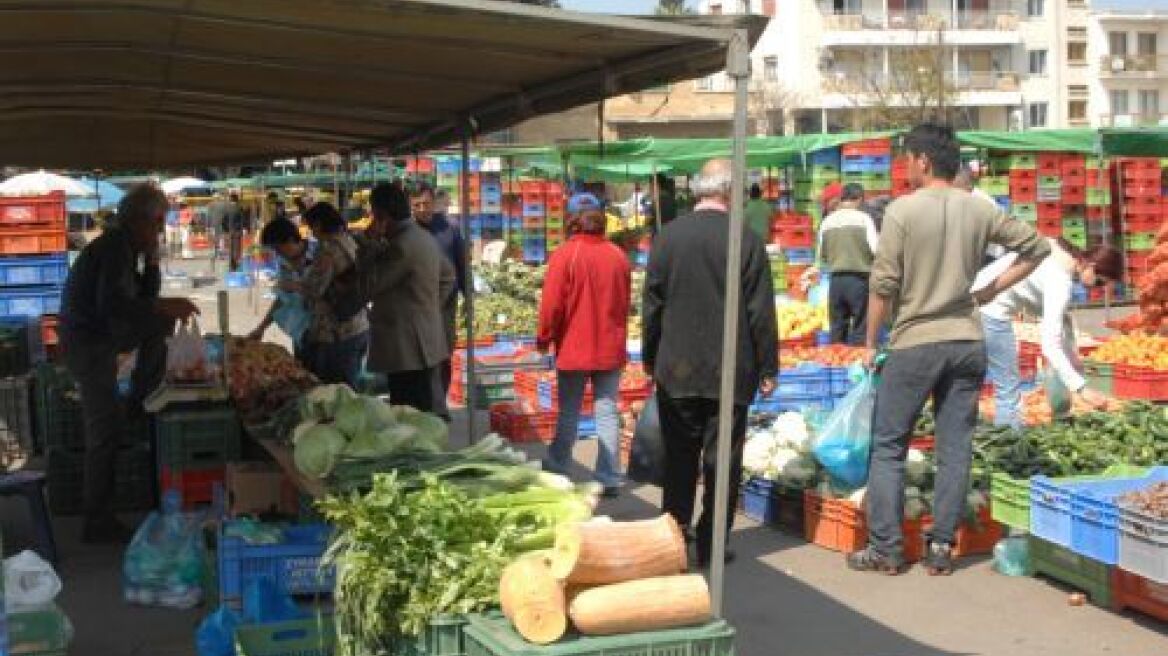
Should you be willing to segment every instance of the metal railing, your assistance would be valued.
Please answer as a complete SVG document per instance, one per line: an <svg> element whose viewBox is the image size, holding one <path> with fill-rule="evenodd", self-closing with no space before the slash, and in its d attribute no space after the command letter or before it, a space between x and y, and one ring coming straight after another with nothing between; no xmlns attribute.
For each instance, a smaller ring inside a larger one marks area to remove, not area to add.
<svg viewBox="0 0 1168 656"><path fill-rule="evenodd" d="M1148 127L1160 125L1168 125L1168 113L1162 112L1139 112L1137 113L1115 114L1103 114L1099 116L1099 127Z"/></svg>
<svg viewBox="0 0 1168 656"><path fill-rule="evenodd" d="M1153 55L1105 55L1101 56L1099 65L1100 77L1108 78L1123 77L1143 77L1168 75L1168 55Z"/></svg>
<svg viewBox="0 0 1168 656"><path fill-rule="evenodd" d="M882 72L869 73L858 69L847 69L825 73L823 77L823 91L830 93L872 93L881 92L902 93L922 90L937 83L925 75L916 76L893 73L886 75ZM1015 92L1020 90L1020 78L1018 74L1010 72L972 71L945 71L944 80L949 90L955 92L982 91L992 91Z"/></svg>
<svg viewBox="0 0 1168 656"><path fill-rule="evenodd" d="M1020 13L1012 8L1001 9L953 11L937 10L898 10L886 12L864 12L836 13L824 11L822 17L824 30L832 31L850 31L894 29L899 30L930 31L957 29L972 30L1015 31L1019 25Z"/></svg>

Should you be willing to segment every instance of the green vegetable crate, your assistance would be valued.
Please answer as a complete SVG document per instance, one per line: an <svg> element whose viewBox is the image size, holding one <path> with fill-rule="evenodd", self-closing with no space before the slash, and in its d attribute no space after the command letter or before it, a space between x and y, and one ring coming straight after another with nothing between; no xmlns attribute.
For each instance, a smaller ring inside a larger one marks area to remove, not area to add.
<svg viewBox="0 0 1168 656"><path fill-rule="evenodd" d="M1028 544L1031 569L1035 575L1044 575L1056 581L1071 586L1087 595L1092 603L1103 608L1109 608L1111 604L1111 591L1112 567L1030 535Z"/></svg>
<svg viewBox="0 0 1168 656"><path fill-rule="evenodd" d="M990 490L992 519L1013 528L1026 531L1030 531L1030 480L1018 479L1002 473L992 473L990 481ZM1095 481L1121 477L1142 476L1148 469L1123 464L1109 467L1099 474L1050 479L1054 483L1063 483L1073 481Z"/></svg>
<svg viewBox="0 0 1168 656"><path fill-rule="evenodd" d="M1083 361L1085 376L1088 388L1108 396L1113 396L1114 383L1113 376L1114 365L1088 359Z"/></svg>
<svg viewBox="0 0 1168 656"><path fill-rule="evenodd" d="M464 656L466 652L464 632L468 624L468 617L460 615L439 616L431 619L424 633L419 637L412 650L399 656Z"/></svg>
<svg viewBox="0 0 1168 656"><path fill-rule="evenodd" d="M8 614L7 618L8 640L8 653L21 656L65 656L73 633L71 624L65 614L53 604L41 609Z"/></svg>
<svg viewBox="0 0 1168 656"><path fill-rule="evenodd" d="M467 656L734 656L735 630L723 621L713 621L704 625L677 629L602 637L587 637L572 635L552 645L540 646L530 644L515 632L508 620L497 614L471 616L466 631Z"/></svg>
<svg viewBox="0 0 1168 656"><path fill-rule="evenodd" d="M336 637L333 619L330 615L306 619L273 623L239 626L235 632L236 653L240 656L333 656L336 650Z"/></svg>
<svg viewBox="0 0 1168 656"><path fill-rule="evenodd" d="M236 412L233 408L225 405L216 405L209 408L166 410L157 416L158 461L160 466L175 469L194 469L212 467L240 458L242 428Z"/></svg>

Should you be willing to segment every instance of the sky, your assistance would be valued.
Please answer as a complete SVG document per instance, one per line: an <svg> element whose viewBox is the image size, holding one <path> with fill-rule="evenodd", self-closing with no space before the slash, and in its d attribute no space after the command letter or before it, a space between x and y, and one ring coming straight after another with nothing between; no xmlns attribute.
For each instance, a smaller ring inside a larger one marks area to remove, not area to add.
<svg viewBox="0 0 1168 656"><path fill-rule="evenodd" d="M580 11L625 14L643 14L652 13L653 9L657 4L656 0L560 0L563 8Z"/></svg>

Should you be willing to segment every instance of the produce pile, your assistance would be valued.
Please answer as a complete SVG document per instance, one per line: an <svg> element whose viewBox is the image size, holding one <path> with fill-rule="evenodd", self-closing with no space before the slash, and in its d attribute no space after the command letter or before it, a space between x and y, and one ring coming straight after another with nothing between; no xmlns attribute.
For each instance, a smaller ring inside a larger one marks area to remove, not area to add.
<svg viewBox="0 0 1168 656"><path fill-rule="evenodd" d="M1163 334L1168 335L1168 223L1164 223L1157 235L1155 247L1147 256L1146 274L1142 275L1138 282L1140 312L1109 325L1114 328L1126 332L1142 332Z"/></svg>
<svg viewBox="0 0 1168 656"><path fill-rule="evenodd" d="M818 331L827 330L829 325L826 309L822 306L813 306L805 302L797 301L784 301L776 305L776 313L780 340L805 338L813 335Z"/></svg>
<svg viewBox="0 0 1168 656"><path fill-rule="evenodd" d="M811 432L803 416L795 412L786 412L772 420L750 428L743 453L743 466L745 475L777 482L791 488L814 487L819 475L818 465L811 454L812 440Z"/></svg>
<svg viewBox="0 0 1168 656"><path fill-rule="evenodd" d="M1054 413L1045 389L1039 389L1032 392L1022 394L1022 405L1021 409L1023 424L1027 426L1037 426L1051 423L1054 419ZM979 399L979 408L981 416L988 421L992 421L995 414L995 400L993 396L986 396ZM1087 404L1075 395L1071 399L1071 415L1077 415L1093 412L1100 409ZM1113 398L1107 398L1106 407L1101 409L1107 412L1115 412L1121 410L1125 404L1121 401Z"/></svg>
<svg viewBox="0 0 1168 656"><path fill-rule="evenodd" d="M1138 333L1131 333L1115 337L1105 342L1090 355L1092 359L1101 362L1147 368L1162 371L1168 371L1168 337Z"/></svg>
<svg viewBox="0 0 1168 656"><path fill-rule="evenodd" d="M240 338L230 338L227 347L228 358L227 375L228 389L244 423L261 423L317 384L315 377L301 366L286 349L278 345Z"/></svg>
<svg viewBox="0 0 1168 656"><path fill-rule="evenodd" d="M1003 473L1015 478L1028 478L1038 474L1060 477L1099 473L1112 465L1154 466L1168 460L1168 409L1141 402L1131 402L1118 412L1092 412L1048 425L1016 430L1004 427L978 427L974 439L974 466L983 472Z"/></svg>
<svg viewBox="0 0 1168 656"><path fill-rule="evenodd" d="M477 294L475 298L474 325L476 338L488 337L498 334L534 336L538 325L538 308L546 266L530 266L516 261L506 260L496 265L481 264L474 267ZM460 309L458 315L459 325L457 334L466 335L465 311Z"/></svg>
<svg viewBox="0 0 1168 656"><path fill-rule="evenodd" d="M815 363L830 367L847 367L861 360L863 355L863 348L834 344L829 346L799 347L783 350L781 354L782 363L784 367L794 366L805 362Z"/></svg>
<svg viewBox="0 0 1168 656"><path fill-rule="evenodd" d="M1162 520L1168 520L1168 481L1161 481L1144 490L1135 491L1120 496L1117 500L1120 504L1143 514Z"/></svg>

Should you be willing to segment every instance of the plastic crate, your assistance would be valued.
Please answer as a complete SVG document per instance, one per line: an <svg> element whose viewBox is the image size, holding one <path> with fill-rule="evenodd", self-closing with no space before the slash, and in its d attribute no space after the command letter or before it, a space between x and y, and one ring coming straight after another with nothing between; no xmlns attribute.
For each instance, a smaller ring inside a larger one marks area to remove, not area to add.
<svg viewBox="0 0 1168 656"><path fill-rule="evenodd" d="M62 289L58 286L40 286L38 287L8 287L0 291L0 316L15 316L38 317L44 314L58 314L60 307Z"/></svg>
<svg viewBox="0 0 1168 656"><path fill-rule="evenodd" d="M465 630L468 625L468 617L463 615L449 615L432 618L414 644L412 656L464 656L466 652L465 641Z"/></svg>
<svg viewBox="0 0 1168 656"><path fill-rule="evenodd" d="M0 226L43 225L64 228L66 224L67 213L66 206L66 195L62 192L58 191L43 195L16 197L0 197Z"/></svg>
<svg viewBox="0 0 1168 656"><path fill-rule="evenodd" d="M779 501L773 494L775 486L773 481L760 478L752 478L743 483L741 491L743 512L747 517L763 524L771 525L777 524Z"/></svg>
<svg viewBox="0 0 1168 656"><path fill-rule="evenodd" d="M58 227L52 227L4 228L0 230L0 255L31 255L63 252L67 250L67 233L63 223Z"/></svg>
<svg viewBox="0 0 1168 656"><path fill-rule="evenodd" d="M54 603L44 608L7 614L8 652L14 656L45 656L55 654L65 654L68 649L72 631L67 617Z"/></svg>
<svg viewBox="0 0 1168 656"><path fill-rule="evenodd" d="M235 631L235 645L238 656L333 656L336 651L336 632L332 616L323 615L318 617L284 622L238 626Z"/></svg>
<svg viewBox="0 0 1168 656"><path fill-rule="evenodd" d="M28 321L22 318L0 322L0 376L13 376L26 374L30 369L32 361L31 355L32 351L31 328Z"/></svg>
<svg viewBox="0 0 1168 656"><path fill-rule="evenodd" d="M46 363L36 366L35 377L36 433L43 448L60 448L70 450L80 450L84 448L83 420L79 392L73 379L63 367ZM130 431L126 431L127 438L135 435Z"/></svg>
<svg viewBox="0 0 1168 656"><path fill-rule="evenodd" d="M31 414L31 381L28 375L0 378L0 419L4 420L0 428L0 445L17 445L28 455L36 450Z"/></svg>
<svg viewBox="0 0 1168 656"><path fill-rule="evenodd" d="M1052 579L1086 593L1092 603L1105 608L1110 607L1111 601L1111 579L1113 567L1098 562L1030 535L1028 543L1031 568L1036 575L1044 575Z"/></svg>
<svg viewBox="0 0 1168 656"><path fill-rule="evenodd" d="M1094 187L1088 187L1086 190L1086 204L1089 206L1107 206L1111 204L1111 198L1110 191L1106 189L1102 189Z"/></svg>
<svg viewBox="0 0 1168 656"><path fill-rule="evenodd" d="M1107 564L1116 564L1118 560L1118 546L1119 540L1117 528L1120 512L1115 499L1122 494L1146 488L1156 482L1168 479L1168 466L1153 468L1146 476L1105 481L1070 485L1071 499L1071 549L1075 552Z"/></svg>
<svg viewBox="0 0 1168 656"><path fill-rule="evenodd" d="M1152 232L1132 232L1124 235L1124 244L1127 249L1131 250L1140 251L1153 249L1155 246L1156 233Z"/></svg>
<svg viewBox="0 0 1168 656"><path fill-rule="evenodd" d="M69 269L68 256L64 253L54 255L7 258L0 258L0 286L63 285L68 274Z"/></svg>
<svg viewBox="0 0 1168 656"><path fill-rule="evenodd" d="M1031 531L1031 481L1013 478L1004 473L993 473L990 480L990 490L992 518L1012 528ZM1147 468L1118 464L1107 468L1103 473L1062 478L1048 479L1055 483L1083 482L1116 478L1141 476L1148 472Z"/></svg>
<svg viewBox="0 0 1168 656"><path fill-rule="evenodd" d="M1168 520L1159 519L1121 505L1119 521L1119 541L1118 566L1123 569L1162 584L1168 584Z"/></svg>
<svg viewBox="0 0 1168 656"><path fill-rule="evenodd" d="M1118 612L1129 608L1168 623L1168 583L1158 583L1116 567L1112 572L1112 609Z"/></svg>
<svg viewBox="0 0 1168 656"><path fill-rule="evenodd" d="M114 509L121 511L131 511L148 509L154 507L156 498L153 458L147 443L136 447L124 447L119 449L115 457L115 472ZM55 448L47 450L47 491L49 508L55 515L79 515L84 510L84 466L85 452Z"/></svg>
<svg viewBox="0 0 1168 656"><path fill-rule="evenodd" d="M241 426L236 412L232 407L221 405L202 409L191 409L165 410L156 416L159 466L173 469L197 469L213 467L240 458L241 442Z"/></svg>
<svg viewBox="0 0 1168 656"><path fill-rule="evenodd" d="M780 370L777 379L777 385L773 394L781 398L790 396L799 397L813 396L817 397L828 396L832 393L832 383L830 371L825 367L812 364L805 364L797 368Z"/></svg>
<svg viewBox="0 0 1168 656"><path fill-rule="evenodd" d="M218 547L218 576L221 604L237 609L242 608L243 595L251 581L262 578L273 584L278 591L291 596L330 596L334 586L335 574L332 568L321 569L320 563L332 530L327 524L310 524L290 526L284 530L284 541L279 544L249 545L243 538L227 536L227 530L231 523L227 522L220 529Z"/></svg>
<svg viewBox="0 0 1168 656"><path fill-rule="evenodd" d="M160 500L170 490L177 490L182 500L183 510L192 510L213 504L216 499L216 488L222 496L225 484L226 472L224 465L203 469L172 469L160 466L158 490Z"/></svg>
<svg viewBox="0 0 1168 656"><path fill-rule="evenodd" d="M1161 371L1123 365L1116 365L1114 369L1113 382L1113 392L1116 398L1157 401L1168 401L1168 371Z"/></svg>
<svg viewBox="0 0 1168 656"><path fill-rule="evenodd" d="M598 637L588 637L572 634L551 645L535 645L528 642L516 632L507 619L498 614L470 616L465 632L466 656L734 656L735 630L724 621L716 620L703 625L667 630Z"/></svg>

